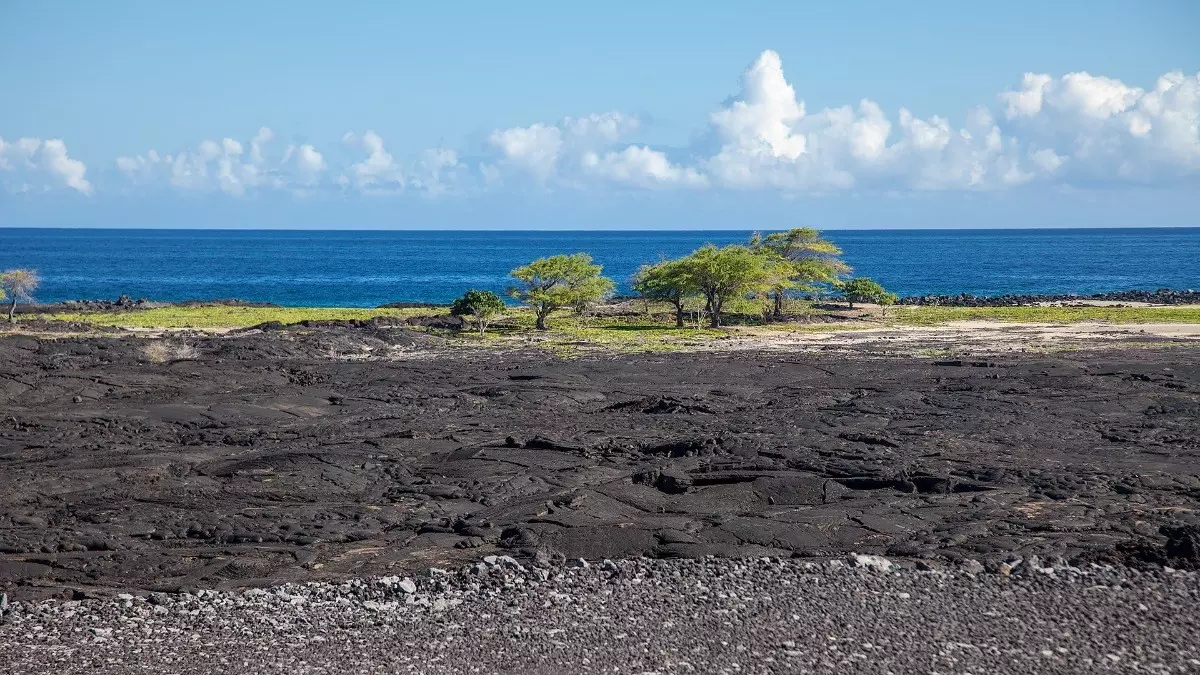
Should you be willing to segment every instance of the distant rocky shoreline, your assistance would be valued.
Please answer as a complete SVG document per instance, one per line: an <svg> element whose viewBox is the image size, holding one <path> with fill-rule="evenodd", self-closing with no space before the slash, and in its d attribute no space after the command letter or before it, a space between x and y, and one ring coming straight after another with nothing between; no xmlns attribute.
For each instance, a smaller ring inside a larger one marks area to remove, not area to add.
<svg viewBox="0 0 1200 675"><path fill-rule="evenodd" d="M1136 290L1108 292L1088 295L1068 294L1008 294L996 296L978 296L966 293L955 295L929 295L907 296L900 299L897 304L923 306L990 307L1023 306L1049 302L1064 303L1089 301L1132 302L1171 305L1200 304L1200 291L1188 289L1184 290L1164 289L1154 291Z"/></svg>
<svg viewBox="0 0 1200 675"><path fill-rule="evenodd" d="M1041 303L1064 303L1097 301L1149 303L1159 305L1179 305L1200 304L1200 290L1163 288L1154 291L1140 290L1115 291L1095 294L1010 294L986 296L963 293L955 295L926 294L901 297L897 304L912 306L983 307L1010 307L1035 305ZM19 305L16 313L77 312L106 312L139 310L175 306L280 307L276 304L237 299L192 300L180 302L160 302L143 298L135 299L124 295L115 300L74 300L42 304ZM413 301L383 303L378 308L437 308L445 306L434 303ZM619 296L612 299L613 302L636 300L637 296Z"/></svg>

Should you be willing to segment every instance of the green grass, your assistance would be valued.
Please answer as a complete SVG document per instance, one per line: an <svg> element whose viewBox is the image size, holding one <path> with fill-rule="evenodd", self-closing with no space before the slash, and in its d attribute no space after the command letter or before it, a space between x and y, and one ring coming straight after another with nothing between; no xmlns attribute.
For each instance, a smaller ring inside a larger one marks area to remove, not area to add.
<svg viewBox="0 0 1200 675"><path fill-rule="evenodd" d="M1008 322L1051 323L1104 322L1117 324L1134 323L1200 323L1200 307L1102 307L1092 306L1080 307L1038 306L973 308L965 307L926 307L899 307L889 310L887 320L890 324L917 326L936 326L956 321L983 320Z"/></svg>
<svg viewBox="0 0 1200 675"><path fill-rule="evenodd" d="M1084 321L1116 323L1200 323L1200 307L1019 307L987 308L936 307L899 307L889 310L886 317L855 312L851 321L762 323L760 301L748 300L733 304L737 313L731 313L726 322L732 328L714 329L692 325L677 330L669 305L651 305L651 315L641 312L631 315L578 316L560 311L549 317L549 331L534 331L534 315L525 308L513 308L482 337L471 331L448 335L459 344L508 348L530 346L568 355L593 350L628 352L676 351L712 343L739 331L800 332L834 332L893 326L937 326L956 321L977 320L1063 324ZM375 317L406 317L444 313L446 308L383 309L271 307L188 306L124 312L64 313L40 315L36 318L132 328L197 329L243 328L267 322L292 324L313 320L369 319ZM791 316L813 316L827 312L802 301L790 301L784 310Z"/></svg>
<svg viewBox="0 0 1200 675"><path fill-rule="evenodd" d="M383 309L272 307L191 306L187 307L168 307L128 312L64 313L36 315L36 318L87 323L97 326L114 326L136 328L193 328L204 329L227 328L242 328L273 321L285 324L293 324L311 320L334 320L367 319L378 317L407 317L432 312L427 309Z"/></svg>

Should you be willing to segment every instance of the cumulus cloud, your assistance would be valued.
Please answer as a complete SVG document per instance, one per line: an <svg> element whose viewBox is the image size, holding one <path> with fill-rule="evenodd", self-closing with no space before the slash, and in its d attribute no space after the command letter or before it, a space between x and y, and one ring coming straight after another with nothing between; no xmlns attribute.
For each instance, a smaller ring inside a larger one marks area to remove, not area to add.
<svg viewBox="0 0 1200 675"><path fill-rule="evenodd" d="M1153 89L1145 90L1108 78L1083 72L1068 74L1056 79L1044 74L1026 74L1019 89L999 95L1013 133L1030 144L1055 152L1062 178L1090 181L1128 181L1144 183L1195 176L1200 170L1200 73L1189 76L1177 71L1159 77Z"/></svg>
<svg viewBox="0 0 1200 675"><path fill-rule="evenodd" d="M544 179L554 172L562 144L562 130L558 127L537 123L527 127L493 131L489 138L489 143L501 153L503 161L525 169L534 175Z"/></svg>
<svg viewBox="0 0 1200 675"><path fill-rule="evenodd" d="M383 139L373 131L368 130L360 136L348 132L343 138L344 143L361 148L368 155L363 159L351 165L348 171L339 178L339 182L344 185L352 185L365 192L376 193L393 192L403 190L405 183L404 174L399 165L393 157L385 148Z"/></svg>
<svg viewBox="0 0 1200 675"><path fill-rule="evenodd" d="M93 194L93 186L86 178L86 167L84 163L69 156L65 143L59 139L48 139L44 141L38 138L24 137L11 142L0 139L0 178L8 188L21 192L43 191L55 186L65 186L85 195ZM50 180L50 184L45 183L46 178Z"/></svg>
<svg viewBox="0 0 1200 675"><path fill-rule="evenodd" d="M239 197L261 190L291 190L299 193L315 185L326 168L324 156L310 144L289 145L280 152L271 128L263 127L247 143L231 138L201 140L194 150L186 150L175 153L161 153L153 149L141 155L118 157L115 163L117 169L133 186L149 188L171 187L184 192L198 193L216 191Z"/></svg>
<svg viewBox="0 0 1200 675"><path fill-rule="evenodd" d="M603 189L608 186L643 189L771 190L795 194L860 191L997 190L1038 183L1052 186L1193 183L1200 177L1200 74L1167 73L1146 89L1085 71L1060 75L1027 73L1009 89L963 113L918 117L904 107L890 112L871 99L812 111L802 98L803 83L788 80L781 55L767 49L748 65L734 94L710 112L692 147L667 149L639 142L642 125L638 116L612 111L494 130L468 155L447 147L430 148L409 158L395 158L377 132L346 133L341 151L324 153L312 144L290 145L274 160L275 134L266 126L246 142L228 138L201 142L195 149L171 155L152 152L116 160L118 169L136 183L162 183L184 190L214 190L237 196L268 188L310 191L322 188L383 195L411 191L434 196L471 194L480 189ZM26 139L0 146L0 166L32 163L77 190L90 191L82 165L68 158L62 143Z"/></svg>
<svg viewBox="0 0 1200 675"><path fill-rule="evenodd" d="M1088 73L1069 73L1056 79L1046 74L1026 74L1019 89L999 94L1001 123L986 105L970 110L959 127L944 117L918 118L904 108L898 111L895 124L876 102L864 99L855 107L830 108L810 114L785 76L779 54L766 50L743 74L741 92L711 116L712 130L720 141L719 151L699 164L717 186L748 189L773 188L806 193L842 189L988 190L1036 182L1140 181L1146 183L1165 178L1195 177L1200 170L1200 77L1169 72L1149 91Z"/></svg>
<svg viewBox="0 0 1200 675"><path fill-rule="evenodd" d="M584 158L611 147L639 128L640 119L616 111L577 117L566 117L561 123L550 125L542 123L493 131L487 142L499 155L498 164L523 170L542 181L549 180L558 170L576 170ZM492 178L499 179L498 168L493 165L490 169Z"/></svg>
<svg viewBox="0 0 1200 675"><path fill-rule="evenodd" d="M583 155L582 166L587 173L607 179L614 182L647 188L656 188L676 186L687 187L705 187L708 183L707 179L693 168L682 167L671 163L663 152L653 150L646 146L630 146L621 151L610 152L600 155L590 152Z"/></svg>

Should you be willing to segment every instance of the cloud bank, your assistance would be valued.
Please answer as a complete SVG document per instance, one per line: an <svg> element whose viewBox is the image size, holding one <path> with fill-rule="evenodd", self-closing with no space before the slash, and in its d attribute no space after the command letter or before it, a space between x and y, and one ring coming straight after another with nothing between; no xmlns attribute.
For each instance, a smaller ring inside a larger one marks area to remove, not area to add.
<svg viewBox="0 0 1200 675"><path fill-rule="evenodd" d="M708 114L688 148L655 147L637 139L644 126L639 116L613 111L490 131L474 147L429 149L409 158L395 156L375 131L350 132L320 149L310 144L285 144L266 126L244 142L229 138L202 141L197 147L172 153L151 151L115 159L115 178L103 188L127 192L149 189L223 193L236 198L275 190L305 196L323 192L377 196L413 194L436 198L507 191L622 190L692 190L767 191L798 195L858 191L997 191L1030 184L1057 186L1198 186L1200 174L1200 74L1166 73L1147 89L1083 72L1054 76L1029 72L989 103L963 112L958 123L940 115L921 119L903 107L891 114L869 99L839 107L810 111L797 91L803 87L787 79L780 55L770 50L762 52L745 70L737 92ZM9 144L0 139L0 175L17 176L5 184L32 192L58 186L92 194L83 163L68 157L63 141L22 138Z"/></svg>
<svg viewBox="0 0 1200 675"><path fill-rule="evenodd" d="M81 162L69 157L65 143L59 139L42 140L38 138L24 137L8 143L0 136L0 183L13 192L42 192L58 187L65 187L85 195L93 194L93 186L86 178L86 166Z"/></svg>

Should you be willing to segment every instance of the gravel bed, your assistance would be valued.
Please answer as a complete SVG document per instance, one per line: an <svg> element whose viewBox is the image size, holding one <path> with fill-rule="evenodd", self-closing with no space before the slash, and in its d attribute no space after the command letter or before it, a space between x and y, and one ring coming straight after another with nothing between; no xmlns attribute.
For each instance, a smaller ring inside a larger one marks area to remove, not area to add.
<svg viewBox="0 0 1200 675"><path fill-rule="evenodd" d="M1200 576L1193 572L1047 565L1033 559L984 570L977 562L947 570L917 570L872 555L818 562L782 559L629 560L537 568L505 556L490 556L483 562L453 571L432 569L418 578L395 577L290 585L232 593L146 594L80 601L8 602L0 624L0 670L7 673L204 673L208 672L311 673L769 673L837 672L922 673L1200 672Z"/></svg>

